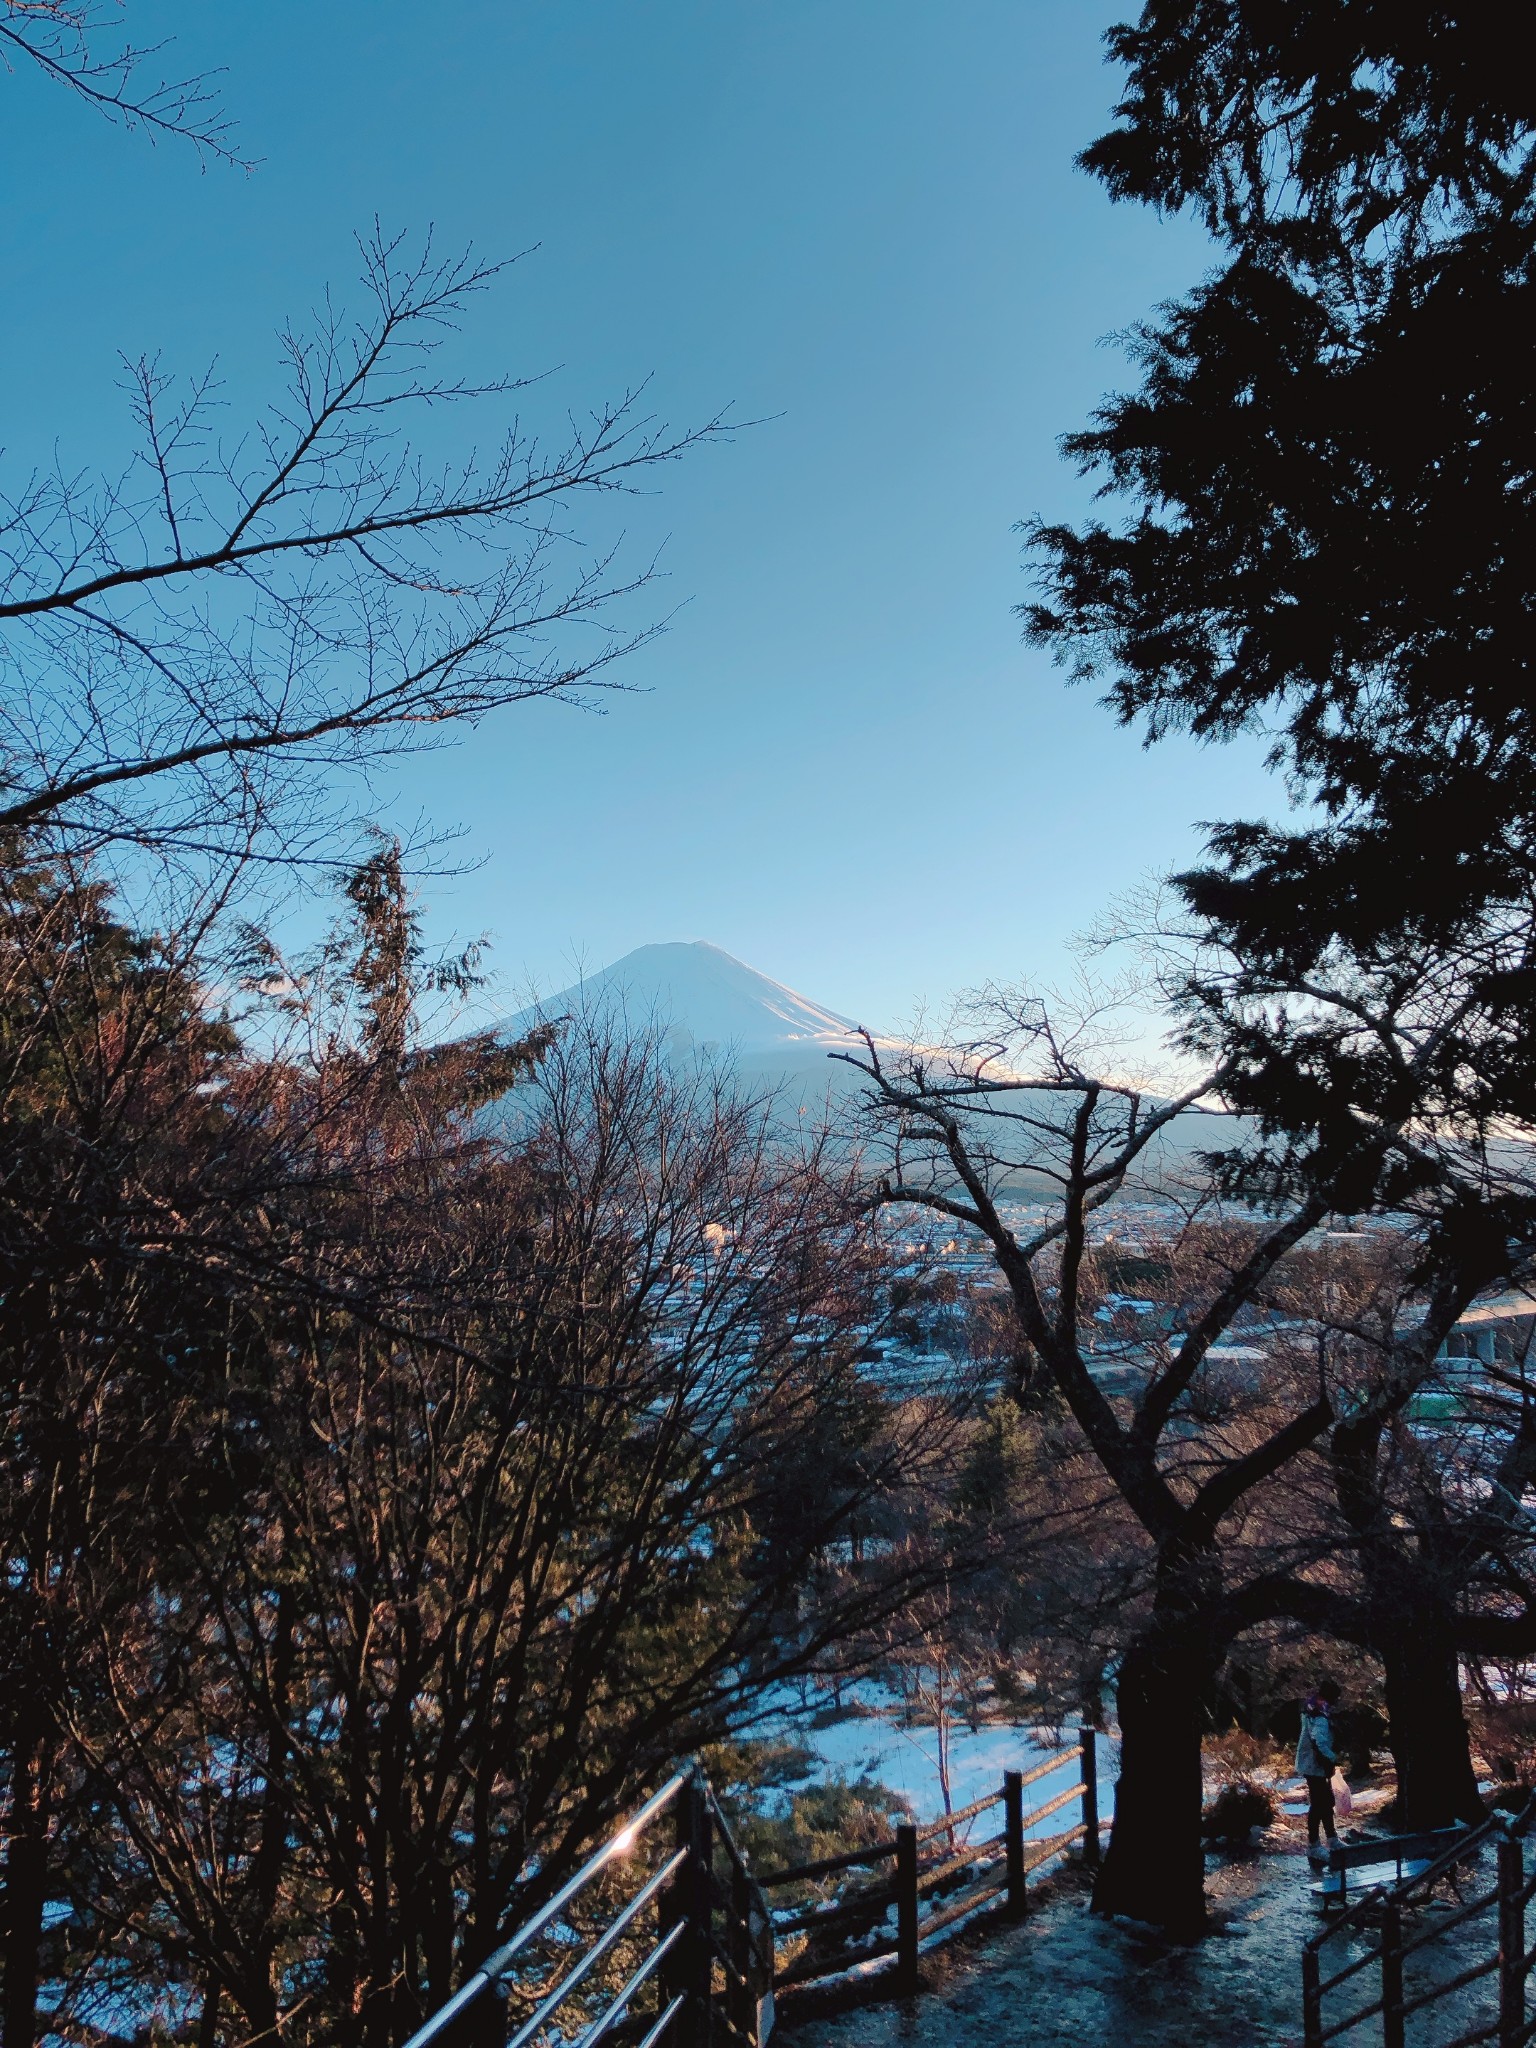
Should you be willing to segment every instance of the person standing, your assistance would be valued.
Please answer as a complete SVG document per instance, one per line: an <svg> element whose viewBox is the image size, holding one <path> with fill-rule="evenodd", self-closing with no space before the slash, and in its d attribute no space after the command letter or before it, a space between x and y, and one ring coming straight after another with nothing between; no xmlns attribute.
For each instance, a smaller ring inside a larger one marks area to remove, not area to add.
<svg viewBox="0 0 1536 2048"><path fill-rule="evenodd" d="M1304 1778L1308 1791L1308 1857L1314 1861L1325 1861L1328 1851L1320 1837L1325 1835L1329 1846L1337 1842L1331 1781L1337 1758L1330 1711L1339 1699L1339 1688L1330 1681L1323 1681L1302 1703L1300 1732L1294 1768Z"/></svg>

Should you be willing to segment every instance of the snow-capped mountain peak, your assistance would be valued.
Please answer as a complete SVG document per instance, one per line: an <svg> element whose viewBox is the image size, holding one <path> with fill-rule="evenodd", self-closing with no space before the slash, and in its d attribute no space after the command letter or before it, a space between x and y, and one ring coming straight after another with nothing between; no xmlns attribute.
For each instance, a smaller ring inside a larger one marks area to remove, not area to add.
<svg viewBox="0 0 1536 2048"><path fill-rule="evenodd" d="M507 1021L504 1029L515 1032L542 1017L612 1011L634 1028L659 1028L675 1048L728 1057L745 1070L810 1078L813 1073L825 1087L840 1073L826 1056L858 1045L856 1024L705 941L647 944Z"/></svg>

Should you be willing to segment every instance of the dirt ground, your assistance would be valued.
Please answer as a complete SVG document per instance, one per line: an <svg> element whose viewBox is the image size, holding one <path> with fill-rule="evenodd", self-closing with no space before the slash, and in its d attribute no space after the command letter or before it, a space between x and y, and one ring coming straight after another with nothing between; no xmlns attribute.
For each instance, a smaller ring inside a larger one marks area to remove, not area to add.
<svg viewBox="0 0 1536 2048"><path fill-rule="evenodd" d="M773 2038L788 2048L1079 2048L1090 2042L1116 2048L1292 2048L1301 2040L1300 1955L1304 1942L1324 1924L1312 1887L1319 1874L1307 1863L1300 1793L1287 1791L1275 1822L1248 1851L1208 1856L1206 1886L1213 1932L1199 1945L1178 1946L1088 1913L1086 1874L1065 1874L1044 1891L1034 1912L1020 1924L994 1923L921 1960L930 1987L914 2000L873 2005L832 2017L805 2020L785 2009ZM1408 1994L1451 1976L1495 1938L1481 1918L1409 1959ZM1492 1985L1485 1981L1417 2016L1411 2038L1422 2048L1448 2041L1491 2013ZM1441 1911L1489 1887L1491 1851L1438 1886L1435 1903L1419 1908L1408 1931L1426 1930ZM1386 1774L1356 1801L1349 1831L1362 1822L1369 1834L1395 1786ZM1330 1972L1375 1945L1348 1937L1330 1956ZM1376 1991L1369 1972L1335 1997L1368 2000ZM1356 2036L1364 2045L1381 2037L1370 2022ZM1348 2008L1326 2004L1324 2022L1342 2018Z"/></svg>
<svg viewBox="0 0 1536 2048"><path fill-rule="evenodd" d="M1059 2048L1103 2041L1110 2048L1212 2048L1291 2043L1300 2038L1299 1951L1320 1922L1308 1888L1313 1875L1302 1853L1289 1849L1211 1861L1206 1884L1216 1931L1193 1947L1170 1947L1088 1914L1082 1889L1064 1890L1020 1925L998 1929L966 1954L947 1959L945 1982L906 2004L892 2003L798 2025L788 2014L774 2034L790 2048Z"/></svg>

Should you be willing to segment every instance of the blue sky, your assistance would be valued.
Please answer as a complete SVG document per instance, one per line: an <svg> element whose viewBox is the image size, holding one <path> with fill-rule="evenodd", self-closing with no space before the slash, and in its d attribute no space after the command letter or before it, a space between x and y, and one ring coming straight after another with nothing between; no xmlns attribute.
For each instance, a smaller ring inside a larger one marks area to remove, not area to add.
<svg viewBox="0 0 1536 2048"><path fill-rule="evenodd" d="M461 350L468 367L553 371L533 402L555 415L650 376L657 410L695 421L725 405L766 423L669 471L624 514L637 558L662 542L671 631L635 659L602 718L547 704L509 710L455 751L393 764L378 786L380 816L459 829L473 871L430 886L433 934L491 932L505 985L551 988L648 940L707 938L835 1008L884 1026L983 978L1058 975L1065 941L1121 889L1189 857L1200 819L1275 806L1255 748L1142 747L1020 640L1012 608L1026 593L1014 522L1084 504L1054 444L1126 370L1109 336L1201 273L1207 254L1193 227L1110 205L1071 165L1115 97L1098 36L1124 9L1075 0L454 0L430 10L396 0L268 0L259 8L136 7L138 40L174 34L178 68L224 67L223 94L256 171L200 170L187 150L121 137L32 76L0 77L6 295L0 342L10 455L110 462L126 444L116 354L154 351L192 371L217 354L232 418L273 388L273 328L355 273L351 236L372 219L501 255L538 246L476 311Z"/></svg>

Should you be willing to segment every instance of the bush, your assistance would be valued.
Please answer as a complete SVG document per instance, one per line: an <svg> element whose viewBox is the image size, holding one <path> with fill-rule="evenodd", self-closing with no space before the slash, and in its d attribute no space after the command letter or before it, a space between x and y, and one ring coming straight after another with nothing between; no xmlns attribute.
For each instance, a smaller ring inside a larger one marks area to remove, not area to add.
<svg viewBox="0 0 1536 2048"><path fill-rule="evenodd" d="M1206 1809L1203 1818L1203 1829L1206 1839L1232 1846L1247 1844L1253 1828L1270 1826L1276 1816L1274 1797L1267 1789L1247 1779L1238 1779L1222 1787Z"/></svg>
<svg viewBox="0 0 1536 2048"><path fill-rule="evenodd" d="M1475 1747L1486 1760L1494 1776L1505 1783L1536 1782L1536 1700L1504 1699L1469 1704L1468 1718Z"/></svg>
<svg viewBox="0 0 1536 2048"><path fill-rule="evenodd" d="M1268 1739L1234 1729L1225 1733L1205 1738L1202 1747L1207 1770L1219 1787L1231 1782L1271 1779L1278 1774L1289 1776L1291 1771L1290 1751Z"/></svg>
<svg viewBox="0 0 1536 2048"><path fill-rule="evenodd" d="M815 1751L792 1739L777 1737L740 1740L708 1746L700 1759L722 1803L734 1835L754 1871L759 1873L798 1865L888 1841L898 1823L913 1819L911 1808L904 1795L865 1775L851 1780L839 1772L817 1780L819 1761ZM775 1906L819 1895L821 1887L797 1885L775 1894Z"/></svg>

